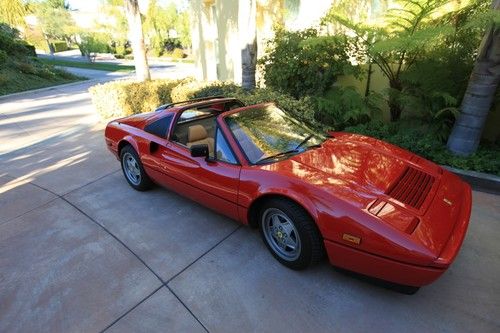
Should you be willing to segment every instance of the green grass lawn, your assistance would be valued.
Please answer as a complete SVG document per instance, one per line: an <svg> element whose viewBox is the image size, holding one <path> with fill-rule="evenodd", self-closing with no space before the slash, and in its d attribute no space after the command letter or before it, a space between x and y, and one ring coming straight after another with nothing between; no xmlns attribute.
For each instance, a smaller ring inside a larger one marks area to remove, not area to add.
<svg viewBox="0 0 500 333"><path fill-rule="evenodd" d="M80 62L64 60L43 58L39 58L39 61L46 64L57 66L73 67L80 68L98 70L104 71L121 72L126 72L134 70L134 66L126 65L122 65L111 63L98 63Z"/></svg>
<svg viewBox="0 0 500 333"><path fill-rule="evenodd" d="M18 70L11 68L0 69L0 96L13 93L48 87L85 80L85 78L76 76L69 73L64 73L61 71L56 71L54 75L47 75L44 77L30 73L23 73Z"/></svg>

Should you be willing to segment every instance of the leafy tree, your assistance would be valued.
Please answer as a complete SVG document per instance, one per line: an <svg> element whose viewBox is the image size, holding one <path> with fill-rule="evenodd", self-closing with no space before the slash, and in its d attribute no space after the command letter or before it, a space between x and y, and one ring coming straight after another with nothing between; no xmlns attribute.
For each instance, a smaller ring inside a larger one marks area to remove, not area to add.
<svg viewBox="0 0 500 333"><path fill-rule="evenodd" d="M96 32L88 33L84 32L84 33L79 34L78 42L78 46L82 55L86 56L89 62L93 62L95 59L95 53L104 53L110 51L110 43L111 39L109 35L105 33L94 33Z"/></svg>
<svg viewBox="0 0 500 333"><path fill-rule="evenodd" d="M22 0L0 0L0 22L4 22L11 26L25 26L26 24L24 18L27 13L27 9L25 5Z"/></svg>
<svg viewBox="0 0 500 333"><path fill-rule="evenodd" d="M46 0L42 2L32 4L34 12L38 19L39 24L45 39L47 43L51 54L54 54L54 49L51 43L51 40L64 40L69 44L76 32L76 25L69 11L69 7L65 1L53 0Z"/></svg>
<svg viewBox="0 0 500 333"><path fill-rule="evenodd" d="M142 25L142 19L137 0L124 0L127 16L129 29L129 33L132 44L137 79L140 81L146 81L150 80L150 76L149 67L146 55L146 50L144 42L144 37Z"/></svg>
<svg viewBox="0 0 500 333"><path fill-rule="evenodd" d="M150 0L144 23L144 29L150 40L152 48L156 56L160 56L163 53L164 49L165 40L169 38L170 30L174 29L177 21L177 10L175 4L171 3L165 8L158 3L157 0Z"/></svg>
<svg viewBox="0 0 500 333"><path fill-rule="evenodd" d="M450 32L450 25L435 23L440 21L436 18L441 13L443 8L449 1L441 0L399 0L395 2L400 6L386 11L382 24L371 25L354 22L334 6L323 20L325 24L340 24L355 34L358 42L353 47L363 52L368 61L376 65L388 79L390 88L388 96L388 103L392 122L400 118L402 110L398 98L403 89L402 73L415 65L416 61L429 44L438 40Z"/></svg>
<svg viewBox="0 0 500 333"><path fill-rule="evenodd" d="M107 21L111 23L108 23L99 25L97 28L102 31L106 31L111 37L114 43L115 47L124 49L127 43L128 39L128 24L126 16L125 11L123 0L101 0L101 4L99 9L103 14L105 16L112 18L112 20Z"/></svg>
<svg viewBox="0 0 500 333"><path fill-rule="evenodd" d="M154 53L158 56L162 54L169 44L176 44L185 48L191 47L191 39L189 17L189 13L186 11L179 11L174 3L171 3L165 7L159 4L157 0L150 0L144 23L144 30L150 41L151 47ZM169 33L174 29L177 33L177 37L175 41ZM170 51L174 48L170 47Z"/></svg>
<svg viewBox="0 0 500 333"><path fill-rule="evenodd" d="M500 81L500 73L498 69L500 65L500 17L499 13L500 7L500 0L494 0L492 6L493 10L489 19L483 18L483 22L489 22L490 26L485 35L481 44L477 58L460 108L461 112L449 138L447 146L450 151L458 155L468 156L477 150L486 118L490 109Z"/></svg>
<svg viewBox="0 0 500 333"><path fill-rule="evenodd" d="M175 29L178 35L179 40L183 48L191 48L192 44L191 39L190 20L190 16L188 11L183 11L178 13L177 20L176 19Z"/></svg>

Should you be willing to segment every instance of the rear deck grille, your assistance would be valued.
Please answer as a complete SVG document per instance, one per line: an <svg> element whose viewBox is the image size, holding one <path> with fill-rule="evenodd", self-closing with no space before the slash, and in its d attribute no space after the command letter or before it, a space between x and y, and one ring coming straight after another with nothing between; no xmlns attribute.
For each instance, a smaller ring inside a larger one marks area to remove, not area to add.
<svg viewBox="0 0 500 333"><path fill-rule="evenodd" d="M416 209L420 209L425 199L429 193L434 182L434 177L424 172L418 170L412 167L408 167L402 175L389 189L386 194L399 201Z"/></svg>

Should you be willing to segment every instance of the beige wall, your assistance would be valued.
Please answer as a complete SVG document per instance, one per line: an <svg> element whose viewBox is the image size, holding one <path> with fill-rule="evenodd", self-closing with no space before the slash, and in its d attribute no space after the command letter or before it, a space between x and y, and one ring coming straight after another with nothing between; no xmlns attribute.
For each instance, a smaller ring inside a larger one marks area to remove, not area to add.
<svg viewBox="0 0 500 333"><path fill-rule="evenodd" d="M192 12L191 19L193 50L193 54L197 68L196 77L203 80L230 80L241 84L241 51L242 47L238 26L239 19L238 14L240 5L247 5L249 0L191 0L191 8ZM256 18L258 49L258 57L263 55L267 41L273 37L273 30L274 24L284 24L284 0L257 0L257 10ZM319 23L319 19L324 15L332 2L332 0L302 0L297 17L286 22L287 28L298 29L312 26Z"/></svg>
<svg viewBox="0 0 500 333"><path fill-rule="evenodd" d="M238 12L239 0L191 0L191 7L192 13L191 18L193 53L196 66L196 77L201 80L233 80L236 82L241 82L241 59L238 34Z"/></svg>

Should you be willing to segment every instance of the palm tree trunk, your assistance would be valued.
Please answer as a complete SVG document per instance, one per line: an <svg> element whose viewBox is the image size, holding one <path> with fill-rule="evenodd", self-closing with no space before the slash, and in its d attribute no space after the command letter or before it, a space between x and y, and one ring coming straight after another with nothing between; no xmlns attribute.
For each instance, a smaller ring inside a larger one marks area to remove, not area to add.
<svg viewBox="0 0 500 333"><path fill-rule="evenodd" d="M150 75L146 52L142 27L142 20L138 4L138 0L126 0L125 3L129 28L129 32L131 40L134 58L137 79L140 81L145 81L150 80Z"/></svg>
<svg viewBox="0 0 500 333"><path fill-rule="evenodd" d="M240 10L239 17L243 19L240 23L239 29L242 34L242 39L243 43L241 51L242 71L242 88L246 90L250 90L254 89L256 85L256 81L255 77L256 73L257 51L256 17L256 0L249 0L248 4L246 7L240 3Z"/></svg>
<svg viewBox="0 0 500 333"><path fill-rule="evenodd" d="M481 44L479 54L474 67L460 108L461 112L454 126L447 143L448 150L457 155L467 156L475 152L479 144L487 116L495 96L496 91L500 81L500 30L498 26L492 26L486 34ZM494 0L493 5L493 10L499 10L500 6L500 0Z"/></svg>

